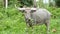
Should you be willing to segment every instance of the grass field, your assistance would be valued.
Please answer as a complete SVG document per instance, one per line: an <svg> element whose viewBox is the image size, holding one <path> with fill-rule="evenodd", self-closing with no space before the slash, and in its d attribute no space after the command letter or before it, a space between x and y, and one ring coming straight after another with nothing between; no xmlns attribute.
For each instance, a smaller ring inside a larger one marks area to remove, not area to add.
<svg viewBox="0 0 60 34"><path fill-rule="evenodd" d="M26 30L25 27L26 29L26 24L24 20L24 17L21 12L20 13L17 9L11 8L13 9L9 8L11 9L7 9L5 12L4 9L1 9L0 12L0 34L26 34ZM60 19L57 18L55 19L52 18L50 22L50 34L60 34L60 22L59 24L60 20ZM41 25L39 26L34 26L34 33L37 34L46 34L46 26L45 25ZM32 34L31 30L33 29L30 28L28 33L31 34ZM60 14L59 12L58 16ZM54 12L53 11L53 13L54 13Z"/></svg>
<svg viewBox="0 0 60 34"><path fill-rule="evenodd" d="M16 19L7 18L7 19L0 20L0 34L26 34L26 29L25 31L26 25L24 21L20 22L21 21L21 18L20 21L18 19L14 20ZM50 34L60 34L60 22L59 24L60 20L60 19L51 19L50 30ZM45 34L46 32L46 26L45 25L41 25L39 26L35 26L34 29L35 34ZM30 34L31 34L31 30L30 32L31 28L29 31Z"/></svg>

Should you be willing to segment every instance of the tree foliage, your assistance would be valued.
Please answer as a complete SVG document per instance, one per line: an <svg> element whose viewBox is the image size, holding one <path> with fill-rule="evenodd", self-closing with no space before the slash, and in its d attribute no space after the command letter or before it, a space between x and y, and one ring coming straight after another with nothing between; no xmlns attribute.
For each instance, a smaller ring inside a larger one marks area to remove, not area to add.
<svg viewBox="0 0 60 34"><path fill-rule="evenodd" d="M27 6L32 6L33 4L33 0L18 0L21 5L24 6L24 5Z"/></svg>
<svg viewBox="0 0 60 34"><path fill-rule="evenodd" d="M14 5L17 1L18 0L8 0L8 5Z"/></svg>
<svg viewBox="0 0 60 34"><path fill-rule="evenodd" d="M28 6L32 6L33 4L33 0L8 0L9 2L9 6L16 4L21 7L21 6L25 6L23 5Z"/></svg>
<svg viewBox="0 0 60 34"><path fill-rule="evenodd" d="M58 7L60 7L60 0L55 0L57 8Z"/></svg>

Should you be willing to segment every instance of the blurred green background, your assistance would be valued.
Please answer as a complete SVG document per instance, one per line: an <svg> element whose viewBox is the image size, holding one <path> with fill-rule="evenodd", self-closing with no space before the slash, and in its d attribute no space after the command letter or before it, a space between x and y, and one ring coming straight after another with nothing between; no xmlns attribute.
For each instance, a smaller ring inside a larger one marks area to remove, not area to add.
<svg viewBox="0 0 60 34"><path fill-rule="evenodd" d="M26 29L25 31L26 26L26 22L25 22L23 13L22 13L14 7L15 4L20 7L23 7L24 5L29 7L32 6L33 6L33 0L8 0L9 2L8 3L8 7L6 9L5 3L6 5L5 0L0 0L0 34L26 34ZM44 8L45 8L51 12L52 14L51 19L50 23L51 21L50 28L50 34L60 34L60 0L55 0L51 2L51 0L48 1L49 3L44 4L42 0L40 0L35 3L37 3L37 7ZM45 25L41 25L39 26L35 26L34 29L35 34L46 34L46 26ZM33 29L29 29L29 34L32 34L31 31Z"/></svg>

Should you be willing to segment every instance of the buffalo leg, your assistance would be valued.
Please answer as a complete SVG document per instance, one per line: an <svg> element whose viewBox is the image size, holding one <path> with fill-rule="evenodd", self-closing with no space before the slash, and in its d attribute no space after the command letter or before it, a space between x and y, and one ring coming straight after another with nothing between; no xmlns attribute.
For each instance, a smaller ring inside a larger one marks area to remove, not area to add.
<svg viewBox="0 0 60 34"><path fill-rule="evenodd" d="M49 34L50 25L50 21L48 19L45 24L46 26L47 34Z"/></svg>

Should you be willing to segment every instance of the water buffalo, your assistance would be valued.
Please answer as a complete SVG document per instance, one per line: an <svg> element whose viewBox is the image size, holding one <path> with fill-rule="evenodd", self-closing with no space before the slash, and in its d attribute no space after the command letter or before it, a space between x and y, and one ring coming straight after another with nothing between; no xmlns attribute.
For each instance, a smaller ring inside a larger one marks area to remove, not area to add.
<svg viewBox="0 0 60 34"><path fill-rule="evenodd" d="M47 28L47 34L49 33L50 20L51 14L48 10L41 8L21 8L15 7L20 10L24 10L24 14L27 26L30 27L35 26L33 25L38 25L45 24Z"/></svg>

